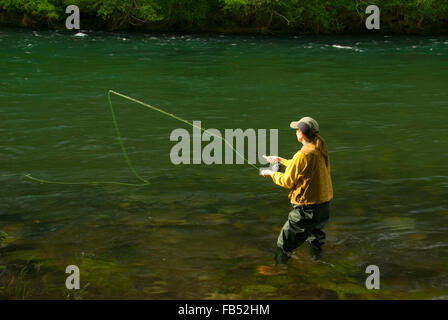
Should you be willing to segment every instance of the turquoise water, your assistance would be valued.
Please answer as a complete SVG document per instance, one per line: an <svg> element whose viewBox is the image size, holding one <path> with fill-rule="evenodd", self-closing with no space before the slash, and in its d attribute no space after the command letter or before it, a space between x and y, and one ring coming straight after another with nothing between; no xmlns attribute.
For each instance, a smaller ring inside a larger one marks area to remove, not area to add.
<svg viewBox="0 0 448 320"><path fill-rule="evenodd" d="M278 37L120 34L95 32L81 38L65 32L4 29L0 31L0 77L1 160L0 229L6 233L0 245L0 297L4 299L67 298L100 299L212 299L216 298L279 299L446 299L448 295L448 181L448 130L446 124L448 112L448 38L440 36L416 37L381 36L333 37ZM289 210L288 191L259 176L257 170L247 165L172 165L169 155L173 146L169 134L176 128L192 129L182 123L118 97L112 97L124 141L135 169L152 184L139 188L116 185L69 185L39 184L24 177L25 173L51 181L114 181L138 183L125 163L111 120L106 93L111 88L191 121L200 120L205 128L279 129L279 154L289 158L300 148L288 123L308 114L318 121L330 152L334 194L326 248L322 262L312 262L306 245L296 251L286 275L268 277L257 273L257 266L272 264L276 238ZM80 267L82 291L70 292L65 288L65 267L74 264ZM365 290L366 266L373 264L381 269L381 290Z"/></svg>

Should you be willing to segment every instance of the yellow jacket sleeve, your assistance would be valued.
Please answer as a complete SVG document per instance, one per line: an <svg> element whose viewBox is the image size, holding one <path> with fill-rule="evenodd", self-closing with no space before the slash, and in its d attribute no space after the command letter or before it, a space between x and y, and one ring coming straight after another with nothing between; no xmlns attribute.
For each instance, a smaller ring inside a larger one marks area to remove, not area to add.
<svg viewBox="0 0 448 320"><path fill-rule="evenodd" d="M298 180L299 177L303 170L306 166L306 162L305 158L300 151L294 155L293 159L287 161L287 165L285 173L279 172L274 173L272 176L274 183L282 187L289 189L293 189Z"/></svg>
<svg viewBox="0 0 448 320"><path fill-rule="evenodd" d="M286 168L288 166L291 161L292 160L287 159L283 159L282 163Z"/></svg>

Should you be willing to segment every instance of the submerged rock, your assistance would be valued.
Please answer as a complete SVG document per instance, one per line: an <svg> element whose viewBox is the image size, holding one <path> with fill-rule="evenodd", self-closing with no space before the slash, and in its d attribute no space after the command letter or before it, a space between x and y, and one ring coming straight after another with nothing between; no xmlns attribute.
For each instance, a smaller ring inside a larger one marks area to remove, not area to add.
<svg viewBox="0 0 448 320"><path fill-rule="evenodd" d="M121 202L120 204L119 202L119 207L123 209L125 209L131 206L131 203L127 202Z"/></svg>
<svg viewBox="0 0 448 320"><path fill-rule="evenodd" d="M409 238L413 240L417 240L418 241L427 239L428 235L429 234L419 233L414 233L409 236Z"/></svg>
<svg viewBox="0 0 448 320"><path fill-rule="evenodd" d="M240 230L243 230L244 231L248 229L249 225L245 223L240 222L236 222L232 224L232 226Z"/></svg>
<svg viewBox="0 0 448 320"><path fill-rule="evenodd" d="M210 294L204 298L207 300L241 300L242 298L241 296L236 294L230 293L231 294L217 293L215 292Z"/></svg>
<svg viewBox="0 0 448 320"><path fill-rule="evenodd" d="M209 214L205 216L205 218L208 224L224 224L228 222L226 215L218 213L213 213L215 214Z"/></svg>
<svg viewBox="0 0 448 320"><path fill-rule="evenodd" d="M7 239L8 235L6 232L0 230L0 242L1 242Z"/></svg>
<svg viewBox="0 0 448 320"><path fill-rule="evenodd" d="M143 288L143 292L146 294L160 294L167 293L168 291L167 286L169 285L164 281L154 281L151 286Z"/></svg>
<svg viewBox="0 0 448 320"><path fill-rule="evenodd" d="M235 257L254 258L261 258L265 256L265 253L263 252L259 249L255 247L246 247L242 246L244 247L239 247L235 252Z"/></svg>
<svg viewBox="0 0 448 320"><path fill-rule="evenodd" d="M13 242L14 242L14 238L10 236L5 232L0 230L0 248L6 247L9 244Z"/></svg>
<svg viewBox="0 0 448 320"><path fill-rule="evenodd" d="M3 230L0 230L0 247L5 247L10 244L16 241L21 238L20 237L21 233L24 226L21 224L13 224L5 226Z"/></svg>
<svg viewBox="0 0 448 320"><path fill-rule="evenodd" d="M402 230L414 230L416 227L416 222L414 218L406 217L387 217L389 218L385 218L381 219L381 222L390 229L395 231Z"/></svg>
<svg viewBox="0 0 448 320"><path fill-rule="evenodd" d="M256 285L251 285L247 286L242 290L242 294L246 296L257 296L261 294L272 294L276 292L277 290L278 289L270 285L260 284L254 284Z"/></svg>
<svg viewBox="0 0 448 320"><path fill-rule="evenodd" d="M133 292L134 288L134 284L129 275L130 266L121 264L116 261L92 258L84 258L79 262L79 267L82 273L84 283L90 283L90 290L101 290L105 296L114 296L123 292Z"/></svg>
<svg viewBox="0 0 448 320"><path fill-rule="evenodd" d="M220 209L220 211L224 212L227 215L229 215L241 213L244 210L239 206L225 206Z"/></svg>
<svg viewBox="0 0 448 320"><path fill-rule="evenodd" d="M159 219L153 221L154 225L161 227L168 226L183 226L188 224L188 222L186 220L182 219Z"/></svg>

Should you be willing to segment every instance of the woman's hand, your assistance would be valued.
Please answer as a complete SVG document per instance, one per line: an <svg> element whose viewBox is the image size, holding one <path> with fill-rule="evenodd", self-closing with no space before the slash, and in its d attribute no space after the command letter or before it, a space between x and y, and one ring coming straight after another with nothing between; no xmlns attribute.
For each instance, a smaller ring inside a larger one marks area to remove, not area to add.
<svg viewBox="0 0 448 320"><path fill-rule="evenodd" d="M278 156L269 156L263 155L263 156L269 164L270 163L278 163L276 162L282 163L282 162L284 159Z"/></svg>
<svg viewBox="0 0 448 320"><path fill-rule="evenodd" d="M263 169L265 170L261 170L260 175L265 176L263 177L272 176L274 172L273 171L268 169Z"/></svg>

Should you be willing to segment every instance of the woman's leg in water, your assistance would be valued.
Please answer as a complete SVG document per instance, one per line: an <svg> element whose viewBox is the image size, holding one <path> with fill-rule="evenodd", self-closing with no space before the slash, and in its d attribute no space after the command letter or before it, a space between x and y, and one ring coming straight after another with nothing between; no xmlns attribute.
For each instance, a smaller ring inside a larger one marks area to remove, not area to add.
<svg viewBox="0 0 448 320"><path fill-rule="evenodd" d="M311 252L312 257L315 261L321 257L322 248L325 243L326 235L326 225L329 219L329 214L330 210L329 206L329 202L317 205L316 215L315 215L317 222L311 233L315 238L310 242Z"/></svg>
<svg viewBox="0 0 448 320"><path fill-rule="evenodd" d="M315 239L310 243L312 251L312 259L319 259L323 244L324 246L326 235L325 228L329 218L329 202L321 204L306 206L294 206L294 209L290 212L287 220L281 231L277 241L277 251L275 257L276 264L286 264L292 254L293 250L297 248L311 236L314 236Z"/></svg>
<svg viewBox="0 0 448 320"><path fill-rule="evenodd" d="M277 251L275 257L276 264L286 264L290 258L294 249L300 246L309 237L312 226L313 210L302 206L295 206L293 210L289 214L288 219L284 225L279 235L277 242Z"/></svg>

